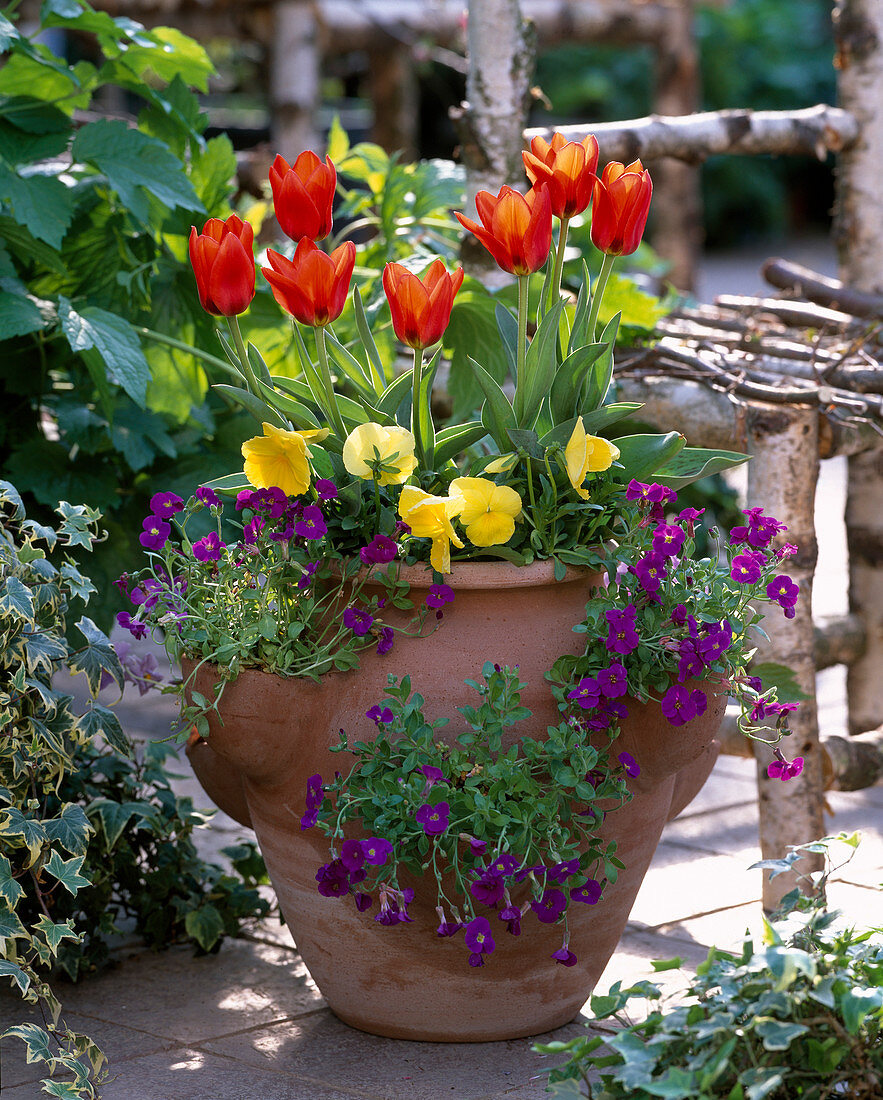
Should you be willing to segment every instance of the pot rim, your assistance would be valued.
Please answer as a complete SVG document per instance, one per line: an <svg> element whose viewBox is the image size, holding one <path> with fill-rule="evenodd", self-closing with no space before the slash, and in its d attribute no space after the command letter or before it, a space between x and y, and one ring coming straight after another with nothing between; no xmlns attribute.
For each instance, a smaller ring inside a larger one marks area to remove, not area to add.
<svg viewBox="0 0 883 1100"><path fill-rule="evenodd" d="M520 565L504 560L479 562L467 561L455 561L451 563L451 573L441 574L442 582L457 591L542 587L552 584L577 582L599 575L587 566L566 565L564 577L558 582L555 578L555 561L547 559ZM411 587L418 589L427 589L434 583L432 566L428 563L420 562L412 565L404 564L399 565L399 577ZM372 574L385 571L376 568L360 570L357 578L361 581L370 581Z"/></svg>

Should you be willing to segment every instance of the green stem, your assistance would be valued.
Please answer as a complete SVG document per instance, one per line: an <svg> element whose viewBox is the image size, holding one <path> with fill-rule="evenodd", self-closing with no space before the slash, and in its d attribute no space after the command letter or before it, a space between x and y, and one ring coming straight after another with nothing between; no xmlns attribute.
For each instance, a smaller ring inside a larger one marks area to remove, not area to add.
<svg viewBox="0 0 883 1100"><path fill-rule="evenodd" d="M233 376L241 382L241 374L227 361L205 352L198 348L166 335L144 327L136 326L138 334L157 343L165 345L190 354L206 363L219 369Z"/></svg>
<svg viewBox="0 0 883 1100"><path fill-rule="evenodd" d="M323 326L315 326L314 330L319 362L320 375L327 404L326 412L336 433L342 441L346 440L347 434L336 400L331 379L330 368L325 340L325 334Z"/></svg>
<svg viewBox="0 0 883 1100"><path fill-rule="evenodd" d="M561 291L561 282L566 241L569 227L570 217L562 217L560 221L559 238L555 258L553 274L546 306L547 310L560 299Z"/></svg>
<svg viewBox="0 0 883 1100"><path fill-rule="evenodd" d="M260 387L250 364L238 321L238 317L234 315L227 317L228 324L247 385L256 398L263 400Z"/></svg>
<svg viewBox="0 0 883 1100"><path fill-rule="evenodd" d="M605 254L601 269L592 295L588 329L591 340L595 340L598 315L608 280L616 260L615 256Z"/></svg>
<svg viewBox="0 0 883 1100"><path fill-rule="evenodd" d="M411 429L414 437L416 455L418 462L418 468L421 472L426 470L426 459L421 428L420 407L420 389L422 380L423 348L414 348L414 354L412 394Z"/></svg>
<svg viewBox="0 0 883 1100"><path fill-rule="evenodd" d="M521 416L523 401L523 396L527 391L527 380L525 376L529 287L529 275L518 276L517 348L516 353L516 387L515 400L516 422L521 427Z"/></svg>

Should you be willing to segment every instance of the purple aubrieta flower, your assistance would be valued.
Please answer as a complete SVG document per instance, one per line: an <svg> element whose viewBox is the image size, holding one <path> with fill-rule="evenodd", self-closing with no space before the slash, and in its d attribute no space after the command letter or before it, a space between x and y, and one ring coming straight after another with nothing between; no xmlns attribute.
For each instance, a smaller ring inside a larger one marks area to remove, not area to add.
<svg viewBox="0 0 883 1100"><path fill-rule="evenodd" d="M467 948L481 959L482 955L492 953L496 945L491 933L491 928L488 920L484 917L479 916L474 918L464 926L464 941ZM481 965L481 961L473 963L470 958L470 965Z"/></svg>
<svg viewBox="0 0 883 1100"><path fill-rule="evenodd" d="M635 622L637 608L632 604L628 604L623 610L614 609L604 612L609 625L609 629L606 646L609 651L619 654L627 654L633 651L640 643L640 638L636 630Z"/></svg>
<svg viewBox="0 0 883 1100"><path fill-rule="evenodd" d="M595 905L601 900L603 889L601 883L594 879L588 879L586 883L580 887L576 887L570 890L570 896L571 900L580 902L591 905Z"/></svg>
<svg viewBox="0 0 883 1100"><path fill-rule="evenodd" d="M687 534L692 538L694 534L694 522L704 514L705 509L696 509L692 507L688 507L681 510L677 516L676 521L685 527Z"/></svg>
<svg viewBox="0 0 883 1100"><path fill-rule="evenodd" d="M315 878L318 884L318 892L324 897L340 897L349 892L350 877L345 867L339 858L320 867L316 873Z"/></svg>
<svg viewBox="0 0 883 1100"><path fill-rule="evenodd" d="M776 549L774 553L777 560L792 556L797 553L799 548L793 544L785 543Z"/></svg>
<svg viewBox="0 0 883 1100"><path fill-rule="evenodd" d="M579 872L579 858L569 859L558 863L549 869L548 878L560 884L564 883L566 879Z"/></svg>
<svg viewBox="0 0 883 1100"><path fill-rule="evenodd" d="M252 545L256 544L261 532L265 526L265 521L262 517L255 515L243 529L243 542L247 545Z"/></svg>
<svg viewBox="0 0 883 1100"><path fill-rule="evenodd" d="M353 634L359 637L365 636L369 632L374 621L373 617L367 610L357 607L349 607L344 610L343 617L343 625L348 629L352 630Z"/></svg>
<svg viewBox="0 0 883 1100"><path fill-rule="evenodd" d="M501 874L490 869L485 869L470 885L470 892L475 899L485 905L493 907L504 897L506 888Z"/></svg>
<svg viewBox="0 0 883 1100"><path fill-rule="evenodd" d="M352 839L347 839L342 843L340 859L345 868L350 872L361 870L365 863L365 855L360 841Z"/></svg>
<svg viewBox="0 0 883 1100"><path fill-rule="evenodd" d="M707 664L711 663L721 657L732 645L733 637L732 629L728 620L724 620L719 624L707 624L706 633L697 643L697 651L702 660Z"/></svg>
<svg viewBox="0 0 883 1100"><path fill-rule="evenodd" d="M319 560L307 563L302 567L303 571L297 582L298 589L307 589L312 583L320 564Z"/></svg>
<svg viewBox="0 0 883 1100"><path fill-rule="evenodd" d="M426 781L427 786L425 790L430 789L435 783L443 781L444 777L442 769L431 765L424 765L419 768Z"/></svg>
<svg viewBox="0 0 883 1100"><path fill-rule="evenodd" d="M176 494L169 492L163 492L152 495L150 502L150 507L153 514L164 519L168 519L177 513L183 510L185 506L181 497Z"/></svg>
<svg viewBox="0 0 883 1100"><path fill-rule="evenodd" d="M136 606L144 606L145 610L149 610L157 603L160 596L165 590L163 583L153 578L146 578L128 594L131 602Z"/></svg>
<svg viewBox="0 0 883 1100"><path fill-rule="evenodd" d="M746 551L733 558L730 575L732 580L742 584L755 584L760 577L765 563L764 555L756 551Z"/></svg>
<svg viewBox="0 0 883 1100"><path fill-rule="evenodd" d="M378 704L374 704L366 713L366 717L374 721L378 728L381 723L387 724L393 721L394 716L392 710L388 707L381 708Z"/></svg>
<svg viewBox="0 0 883 1100"><path fill-rule="evenodd" d="M236 511L240 511L244 509L253 509L255 505L253 502L256 497L255 491L251 489L244 489L239 492L236 499L235 506Z"/></svg>
<svg viewBox="0 0 883 1100"><path fill-rule="evenodd" d="M146 637L148 633L147 625L137 620L132 619L130 613L124 611L118 613L116 619L118 625L122 628L127 630L137 639L141 639Z"/></svg>
<svg viewBox="0 0 883 1100"><path fill-rule="evenodd" d="M669 687L661 701L661 709L671 725L681 726L705 712L707 705L707 698L704 692L698 689L690 690L682 684L674 684Z"/></svg>
<svg viewBox="0 0 883 1100"><path fill-rule="evenodd" d="M453 602L455 596L454 591L448 584L435 584L430 586L425 602L428 607L435 609L441 609L445 604Z"/></svg>
<svg viewBox="0 0 883 1100"><path fill-rule="evenodd" d="M318 820L318 814L324 799L324 794L321 774L316 774L308 778L305 803L305 812L300 821L301 830L312 828Z"/></svg>
<svg viewBox="0 0 883 1100"><path fill-rule="evenodd" d="M533 900L530 904L539 921L543 923L555 923L566 908L567 900L562 890L555 888L545 889L541 898Z"/></svg>
<svg viewBox="0 0 883 1100"><path fill-rule="evenodd" d="M327 527L321 509L316 505L306 505L303 510L302 517L295 525L295 532L297 536L309 540L319 539L327 533Z"/></svg>
<svg viewBox="0 0 883 1100"><path fill-rule="evenodd" d="M729 545L742 545L748 542L749 528L743 525L737 525L730 530L729 539Z"/></svg>
<svg viewBox="0 0 883 1100"><path fill-rule="evenodd" d="M653 550L662 556L668 558L677 557L680 553L686 538L686 532L682 527L674 525L659 524L656 528L653 535Z"/></svg>
<svg viewBox="0 0 883 1100"><path fill-rule="evenodd" d="M394 643L395 633L393 628L389 626L385 626L381 628L378 641L376 648L376 652L380 655L384 655L392 649Z"/></svg>
<svg viewBox="0 0 883 1100"><path fill-rule="evenodd" d="M338 495L338 489L335 483L329 479L319 478L314 482L319 501L329 501L337 499Z"/></svg>
<svg viewBox="0 0 883 1100"><path fill-rule="evenodd" d="M158 552L164 548L169 537L171 529L169 524L157 515L151 514L144 519L142 523L143 530L138 540L145 549Z"/></svg>
<svg viewBox="0 0 883 1100"><path fill-rule="evenodd" d="M786 575L776 575L767 585L766 590L768 598L777 603L784 609L795 607L799 594L799 585Z"/></svg>
<svg viewBox="0 0 883 1100"><path fill-rule="evenodd" d="M559 963L569 967L574 966L577 962L577 956L565 945L552 953L551 958L555 959L557 964Z"/></svg>
<svg viewBox="0 0 883 1100"><path fill-rule="evenodd" d="M287 496L278 485L259 489L252 494L250 507L265 512L268 517L275 520L282 518L288 507L289 501Z"/></svg>
<svg viewBox="0 0 883 1100"><path fill-rule="evenodd" d="M652 594L658 591L666 575L666 559L655 550L648 553L638 560L632 570L637 578L643 590L648 593Z"/></svg>
<svg viewBox="0 0 883 1100"><path fill-rule="evenodd" d="M519 861L510 853L504 852L494 857L493 861L489 864L487 870L496 874L509 875L515 872L519 866Z"/></svg>
<svg viewBox="0 0 883 1100"><path fill-rule="evenodd" d="M441 834L447 829L449 822L450 807L447 802L443 801L433 805L425 803L416 811L415 820L423 827L424 833L428 836L433 836Z"/></svg>
<svg viewBox="0 0 883 1100"><path fill-rule="evenodd" d="M805 760L801 757L796 757L793 761L789 762L785 759L772 761L768 766L766 775L770 778L777 778L783 781L787 781L798 776L802 772Z"/></svg>
<svg viewBox="0 0 883 1100"><path fill-rule="evenodd" d="M398 545L394 540L386 536L377 534L368 545L361 548L359 552L360 559L365 565L384 564L391 562L396 556L398 552Z"/></svg>
<svg viewBox="0 0 883 1100"><path fill-rule="evenodd" d="M358 912L364 912L371 908L373 904L373 899L370 894L362 892L354 892L354 900L356 908Z"/></svg>
<svg viewBox="0 0 883 1100"><path fill-rule="evenodd" d="M507 932L512 935L517 936L521 934L521 924L522 912L519 907L512 905L507 905L498 912L498 918L507 923Z"/></svg>
<svg viewBox="0 0 883 1100"><path fill-rule="evenodd" d="M670 619L673 624L677 626L682 626L686 622L687 614L687 610L685 604L677 604L670 614Z"/></svg>
<svg viewBox="0 0 883 1100"><path fill-rule="evenodd" d="M196 499L206 506L220 507L222 503L221 498L210 487L204 486L200 486L196 491L194 495Z"/></svg>
<svg viewBox="0 0 883 1100"><path fill-rule="evenodd" d="M464 834L460 834L462 839L466 839L468 842L472 853L476 855L484 855L487 849L487 842L480 840L477 838Z"/></svg>
<svg viewBox="0 0 883 1100"><path fill-rule="evenodd" d="M598 672L597 679L601 693L607 698L617 698L626 694L628 687L625 667L620 662L614 662L609 667Z"/></svg>
<svg viewBox="0 0 883 1100"><path fill-rule="evenodd" d="M226 549L226 545L220 539L217 532L210 532L208 535L194 543L192 548L194 557L203 562L220 560L222 550Z"/></svg>
<svg viewBox="0 0 883 1100"><path fill-rule="evenodd" d="M618 759L622 765L627 775L633 778L640 776L640 767L634 758L628 753L624 751L618 754Z"/></svg>
<svg viewBox="0 0 883 1100"><path fill-rule="evenodd" d="M592 677L584 677L579 682L577 686L567 694L567 698L575 702L583 709L591 709L597 707L600 701L601 691L598 680Z"/></svg>
<svg viewBox="0 0 883 1100"><path fill-rule="evenodd" d="M365 860L369 865L376 866L381 866L385 864L393 849L392 843L383 838L373 837L360 842L362 847Z"/></svg>

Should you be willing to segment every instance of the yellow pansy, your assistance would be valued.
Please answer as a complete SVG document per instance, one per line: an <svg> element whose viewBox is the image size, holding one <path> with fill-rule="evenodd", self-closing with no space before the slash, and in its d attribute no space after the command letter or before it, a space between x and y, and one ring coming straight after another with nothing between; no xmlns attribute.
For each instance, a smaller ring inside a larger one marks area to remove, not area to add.
<svg viewBox="0 0 883 1100"><path fill-rule="evenodd" d="M370 422L357 426L345 441L342 454L344 465L348 472L362 479L375 480L382 486L403 483L415 469L417 461L413 454L415 445L412 433L404 428L396 426L386 426Z"/></svg>
<svg viewBox="0 0 883 1100"><path fill-rule="evenodd" d="M522 511L522 500L519 494L509 486L501 486L488 479L479 477L458 477L450 485L450 495L462 502L459 512L460 522L465 526L467 537L475 546L489 546L507 543L512 536L515 528L515 519Z"/></svg>
<svg viewBox="0 0 883 1100"><path fill-rule="evenodd" d="M442 573L450 573L450 546L452 542L459 549L465 544L457 537L450 519L457 514L462 503L460 499L432 495L414 486L407 485L402 488L399 500L399 514L409 526L413 535L432 539L430 561L434 569Z"/></svg>
<svg viewBox="0 0 883 1100"><path fill-rule="evenodd" d="M262 423L264 434L245 441L240 448L244 459L244 472L250 484L256 488L268 488L276 486L289 496L298 495L306 491L310 484L310 469L307 451L307 443L320 441L328 435L328 428L300 431L292 431L278 428L268 423Z"/></svg>
<svg viewBox="0 0 883 1100"><path fill-rule="evenodd" d="M581 416L577 420L570 438L565 448L565 458L567 474L572 486L583 499L589 499L589 492L582 486L588 472L598 472L608 469L621 453L616 446L605 439L587 434Z"/></svg>

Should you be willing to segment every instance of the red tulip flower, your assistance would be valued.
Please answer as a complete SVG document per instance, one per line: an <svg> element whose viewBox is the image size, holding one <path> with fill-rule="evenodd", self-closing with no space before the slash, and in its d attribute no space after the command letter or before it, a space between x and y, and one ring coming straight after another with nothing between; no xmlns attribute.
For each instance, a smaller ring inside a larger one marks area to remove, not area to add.
<svg viewBox="0 0 883 1100"><path fill-rule="evenodd" d="M565 141L563 134L555 133L550 144L539 136L533 138L530 151L523 152L522 157L527 175L533 185L544 183L548 186L553 214L560 219L568 219L586 210L591 202L599 154L598 142L591 134L581 142Z"/></svg>
<svg viewBox="0 0 883 1100"><path fill-rule="evenodd" d="M591 238L596 248L610 256L628 255L636 251L640 243L646 224L652 193L652 183L648 171L644 169L639 159L625 167L617 161L606 165L600 179L595 181L591 231Z"/></svg>
<svg viewBox="0 0 883 1100"><path fill-rule="evenodd" d="M352 241L344 242L328 256L309 237L303 237L298 244L293 259L289 260L269 248L266 255L272 267L261 269L271 287L275 299L282 308L303 324L320 327L337 319L343 310L355 263L356 249Z"/></svg>
<svg viewBox="0 0 883 1100"><path fill-rule="evenodd" d="M323 239L330 233L332 226L332 206L336 185L336 168L328 155L323 163L314 152L308 150L301 153L291 167L281 155L277 155L269 173L276 217L284 233L296 242L306 236L314 241Z"/></svg>
<svg viewBox="0 0 883 1100"><path fill-rule="evenodd" d="M476 236L487 249L501 268L520 277L539 270L546 261L551 246L552 224L552 209L548 188L542 184L523 195L504 184L496 198L488 191L479 191L474 200L482 225L457 212L456 216L462 225Z"/></svg>
<svg viewBox="0 0 883 1100"><path fill-rule="evenodd" d="M387 263L383 273L383 285L390 307L394 330L400 341L414 349L421 350L437 342L447 327L455 297L463 281L464 273L461 267L453 274L448 273L441 259L436 259L420 278L398 263Z"/></svg>
<svg viewBox="0 0 883 1100"><path fill-rule="evenodd" d="M233 316L243 313L248 307L255 293L255 263L253 253L253 228L235 215L231 215L227 220L209 219L200 234L192 226L189 242L189 255L196 279L200 302L206 311L217 316Z"/></svg>

